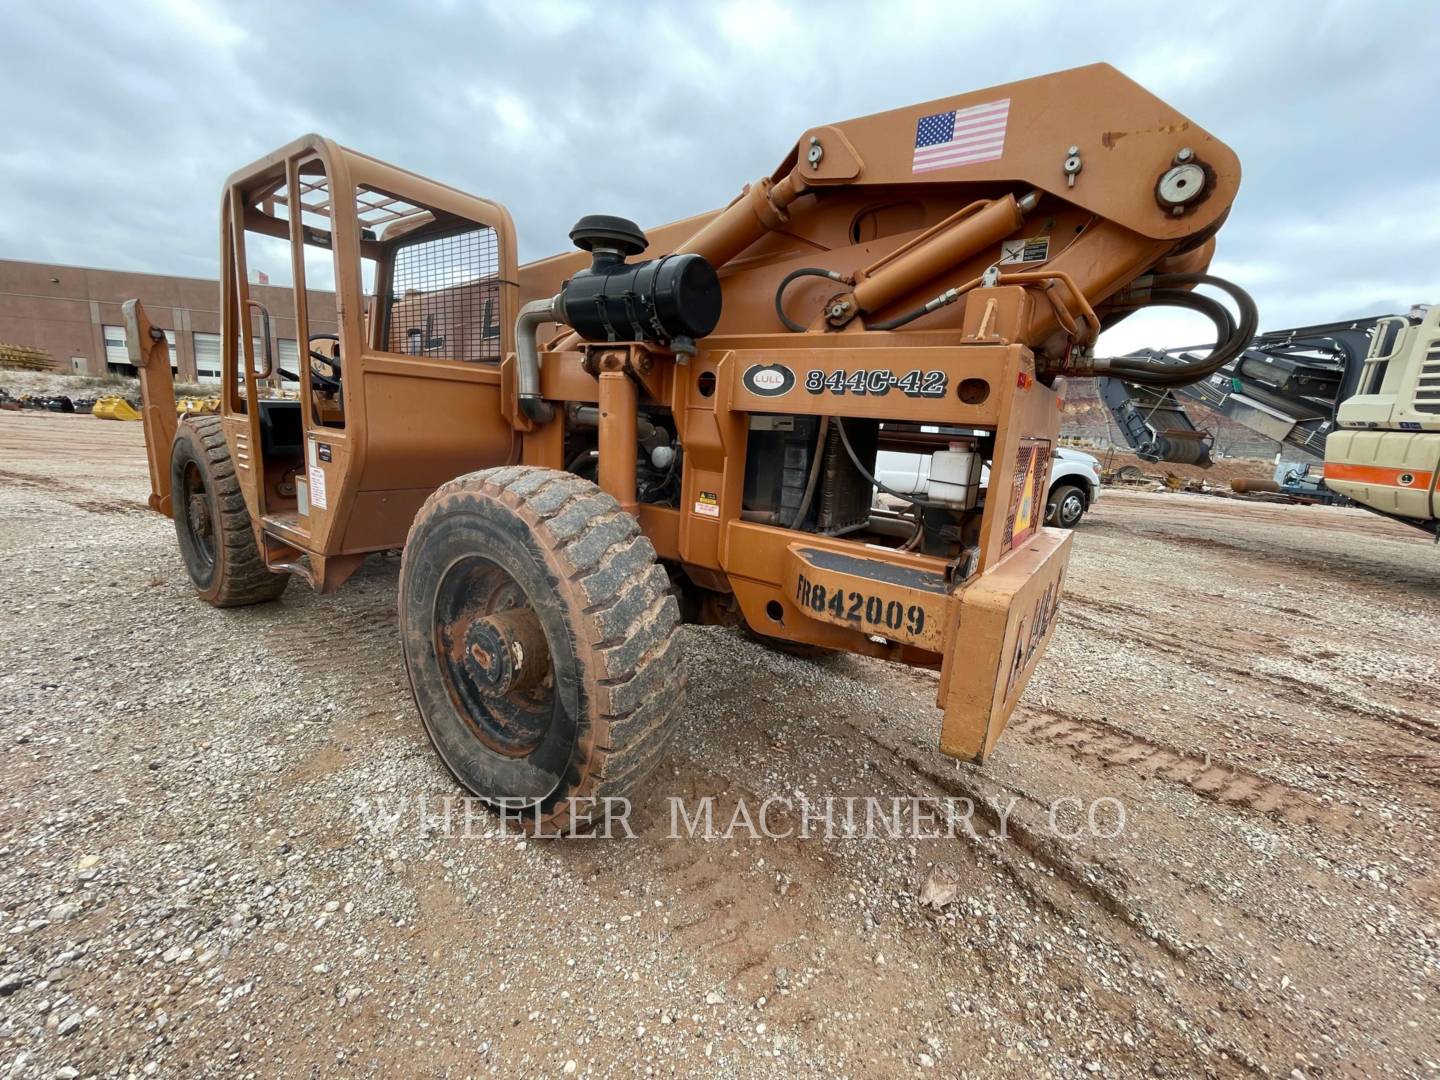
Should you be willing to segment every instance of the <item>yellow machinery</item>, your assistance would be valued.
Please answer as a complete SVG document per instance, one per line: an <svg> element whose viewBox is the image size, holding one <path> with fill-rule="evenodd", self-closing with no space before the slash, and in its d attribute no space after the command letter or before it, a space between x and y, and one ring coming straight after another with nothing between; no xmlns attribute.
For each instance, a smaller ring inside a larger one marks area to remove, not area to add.
<svg viewBox="0 0 1440 1080"><path fill-rule="evenodd" d="M125 398L117 395L107 395L98 399L91 410L93 416L104 419L127 421L137 421L142 419L141 413L134 408Z"/></svg>

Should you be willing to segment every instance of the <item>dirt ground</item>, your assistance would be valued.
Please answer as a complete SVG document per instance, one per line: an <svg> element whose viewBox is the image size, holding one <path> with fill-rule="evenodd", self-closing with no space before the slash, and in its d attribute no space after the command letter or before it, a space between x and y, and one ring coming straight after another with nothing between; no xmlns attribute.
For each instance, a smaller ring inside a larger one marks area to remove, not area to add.
<svg viewBox="0 0 1440 1080"><path fill-rule="evenodd" d="M1100 461L1102 470L1108 472L1131 468L1148 477L1163 477L1168 474L1189 481L1204 481L1212 488L1228 491L1231 480L1236 478L1273 479L1275 467L1272 459L1248 458L1224 458L1213 461L1209 467L1203 468L1169 462L1152 462L1143 460L1132 454L1115 449L1107 450L1096 449L1088 451ZM1289 460L1295 460L1303 457L1298 452L1287 448Z"/></svg>
<svg viewBox="0 0 1440 1080"><path fill-rule="evenodd" d="M459 794L428 746L410 701L395 631L396 559L375 559L335 597L316 597L297 584L274 606L219 612L192 599L168 522L149 513L139 427L79 417L0 412L0 1072L22 1077L233 1075L759 1076L1434 1076L1440 1069L1440 877L1436 864L1440 727L1440 552L1418 535L1352 510L1264 505L1195 496L1108 491L1079 530L1056 638L994 758L978 769L939 755L933 675L843 656L812 663L771 654L726 630L686 630L691 683L684 730L628 821L636 839L524 841L442 817L443 799ZM970 798L981 838L670 838L670 797L707 797L723 823L741 798Z"/></svg>

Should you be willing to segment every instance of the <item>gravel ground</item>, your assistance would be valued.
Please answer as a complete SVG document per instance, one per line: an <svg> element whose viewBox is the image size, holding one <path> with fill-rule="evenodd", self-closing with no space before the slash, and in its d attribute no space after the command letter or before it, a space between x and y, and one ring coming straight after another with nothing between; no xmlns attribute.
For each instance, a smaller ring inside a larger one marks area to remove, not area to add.
<svg viewBox="0 0 1440 1080"><path fill-rule="evenodd" d="M526 842L443 806L457 791L427 745L409 698L395 631L396 559L374 559L335 597L316 597L297 584L274 606L219 612L192 599L168 522L148 512L139 426L52 415L0 412L0 1075L27 1077L228 1075L765 1076L1434 1076L1440 1069L1440 879L1435 862L1440 750L1440 553L1416 536L1355 511L1262 505L1196 496L1108 492L1079 531L1057 636L994 758L979 770L939 756L933 675L844 656L811 663L772 654L727 631L687 629L691 701L676 747L628 819L636 839ZM670 839L668 799L714 797L717 824L742 800L796 796L973 799L979 838Z"/></svg>

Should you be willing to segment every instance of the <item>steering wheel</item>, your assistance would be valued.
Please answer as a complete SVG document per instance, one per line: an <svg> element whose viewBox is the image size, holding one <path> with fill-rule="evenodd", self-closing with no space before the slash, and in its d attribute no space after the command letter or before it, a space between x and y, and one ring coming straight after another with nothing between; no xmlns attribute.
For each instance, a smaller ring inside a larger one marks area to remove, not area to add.
<svg viewBox="0 0 1440 1080"><path fill-rule="evenodd" d="M310 375L313 388L337 393L341 390L342 380L342 372L339 354L339 336L335 334L314 334L309 336L307 345L323 340L334 341L337 346L334 357L317 352L312 347L306 350L311 361L317 361L332 369L334 375L326 375L316 370L313 363L310 366Z"/></svg>

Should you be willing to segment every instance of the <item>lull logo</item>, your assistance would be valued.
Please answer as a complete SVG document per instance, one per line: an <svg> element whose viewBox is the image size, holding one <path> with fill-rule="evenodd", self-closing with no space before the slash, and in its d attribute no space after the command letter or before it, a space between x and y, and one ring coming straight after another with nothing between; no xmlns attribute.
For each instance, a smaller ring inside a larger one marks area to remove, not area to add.
<svg viewBox="0 0 1440 1080"><path fill-rule="evenodd" d="M757 364L747 368L742 377L742 384L751 392L762 397L778 397L787 393L796 385L796 378L792 370L782 364L762 365Z"/></svg>

